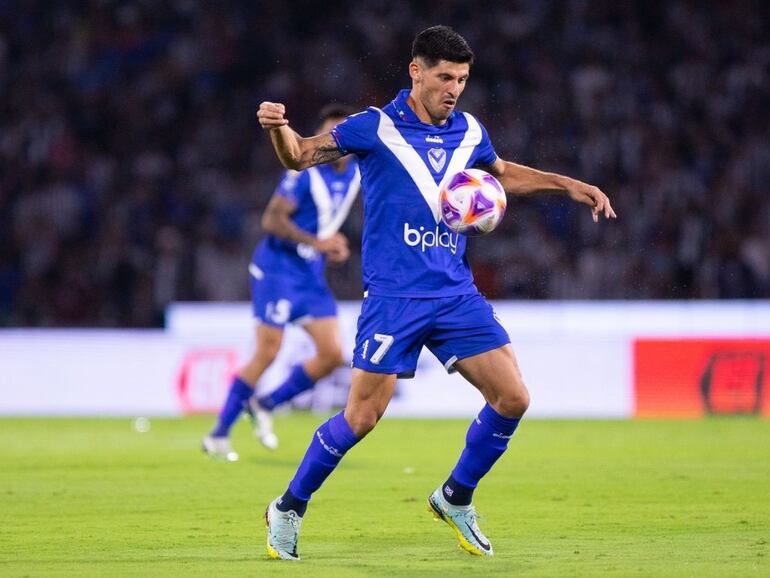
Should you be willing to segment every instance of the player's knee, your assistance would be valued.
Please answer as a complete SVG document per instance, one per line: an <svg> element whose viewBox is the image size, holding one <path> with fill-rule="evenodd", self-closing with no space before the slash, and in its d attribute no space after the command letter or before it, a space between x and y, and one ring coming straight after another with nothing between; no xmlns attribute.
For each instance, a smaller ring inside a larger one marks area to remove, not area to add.
<svg viewBox="0 0 770 578"><path fill-rule="evenodd" d="M342 352L339 348L332 348L319 351L318 356L319 363L325 374L328 374L335 370L339 366L344 365L345 361L343 357Z"/></svg>
<svg viewBox="0 0 770 578"><path fill-rule="evenodd" d="M280 349L281 342L275 342L268 340L260 343L257 348L255 355L256 358L265 365L270 365L276 358Z"/></svg>
<svg viewBox="0 0 770 578"><path fill-rule="evenodd" d="M530 404L530 396L526 387L522 384L507 392L498 399L497 408L498 413L504 416L513 418L523 416Z"/></svg>
<svg viewBox="0 0 770 578"><path fill-rule="evenodd" d="M364 437L375 428L381 416L379 413L374 410L359 410L351 412L345 411L345 418L354 434L360 439Z"/></svg>

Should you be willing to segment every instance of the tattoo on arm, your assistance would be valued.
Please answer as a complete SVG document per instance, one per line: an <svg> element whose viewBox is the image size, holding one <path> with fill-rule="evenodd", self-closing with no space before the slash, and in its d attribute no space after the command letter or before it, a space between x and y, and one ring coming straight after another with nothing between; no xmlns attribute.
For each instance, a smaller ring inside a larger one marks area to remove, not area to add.
<svg viewBox="0 0 770 578"><path fill-rule="evenodd" d="M317 148L314 152L312 158L312 164L321 164L331 162L340 158L343 156L341 152L336 145L325 145Z"/></svg>

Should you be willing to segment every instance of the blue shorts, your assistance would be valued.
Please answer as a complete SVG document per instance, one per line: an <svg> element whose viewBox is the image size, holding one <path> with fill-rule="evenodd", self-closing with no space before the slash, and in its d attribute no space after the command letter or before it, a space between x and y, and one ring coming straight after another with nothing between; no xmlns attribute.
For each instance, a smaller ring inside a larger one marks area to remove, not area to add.
<svg viewBox="0 0 770 578"><path fill-rule="evenodd" d="M255 317L265 324L277 327L282 327L289 323L301 325L314 319L337 316L337 305L328 287L314 283L310 284L304 279L265 273L253 264L249 267L250 275L253 312Z"/></svg>
<svg viewBox="0 0 770 578"><path fill-rule="evenodd" d="M417 366L417 361L423 347L427 347L444 365L448 372L452 372L455 361L495 349L511 342L508 334L495 317L493 309L479 293L458 296L435 298L406 298L370 296L365 298L358 323L353 362L353 367L376 373L397 374L401 377L413 377Z"/></svg>

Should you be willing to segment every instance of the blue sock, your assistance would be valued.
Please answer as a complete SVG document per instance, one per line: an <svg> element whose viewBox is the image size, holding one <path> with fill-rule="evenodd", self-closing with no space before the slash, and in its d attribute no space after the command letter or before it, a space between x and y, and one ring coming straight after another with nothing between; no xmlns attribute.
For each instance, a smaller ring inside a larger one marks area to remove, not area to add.
<svg viewBox="0 0 770 578"><path fill-rule="evenodd" d="M481 478L488 472L497 460L505 451L512 436L520 422L520 418L507 418L500 415L487 404L479 413L470 426L466 435L466 445L451 475L451 479L467 489L471 490L470 494L462 492L468 504L473 492Z"/></svg>
<svg viewBox="0 0 770 578"><path fill-rule="evenodd" d="M258 398L258 403L264 408L268 410L272 410L277 406L293 398L303 392L313 387L316 383L306 373L301 364L294 366L288 378L276 389L269 394Z"/></svg>
<svg viewBox="0 0 770 578"><path fill-rule="evenodd" d="M240 415L249 399L254 392L254 388L251 387L245 382L236 376L232 382L229 394L219 415L217 425L211 433L212 437L228 437L230 430Z"/></svg>
<svg viewBox="0 0 770 578"><path fill-rule="evenodd" d="M308 501L313 493L318 489L339 463L345 453L359 441L344 418L344 413L340 412L328 420L317 429L302 461L288 488L292 495L300 500Z"/></svg>

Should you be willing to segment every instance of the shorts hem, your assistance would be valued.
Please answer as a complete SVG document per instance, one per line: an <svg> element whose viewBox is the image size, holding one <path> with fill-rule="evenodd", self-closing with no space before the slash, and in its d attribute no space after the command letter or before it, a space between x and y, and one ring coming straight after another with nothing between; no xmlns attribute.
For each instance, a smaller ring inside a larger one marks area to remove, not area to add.
<svg viewBox="0 0 770 578"><path fill-rule="evenodd" d="M255 315L254 317L253 317L257 325L265 325L276 328L283 329L291 322L278 323L268 320L267 320Z"/></svg>
<svg viewBox="0 0 770 578"><path fill-rule="evenodd" d="M495 345L486 345L475 350L465 352L461 355L454 355L447 360L448 361L443 364L449 375L458 371L455 366L457 362L479 354L485 353L511 343L510 338L507 341L501 342Z"/></svg>
<svg viewBox="0 0 770 578"><path fill-rule="evenodd" d="M375 289L369 289L364 292L364 297L380 297L387 298L410 299L438 299L480 294L477 288L473 287L466 290L460 290L456 292L442 293L436 291L408 293L396 293L388 291L382 291Z"/></svg>
<svg viewBox="0 0 770 578"><path fill-rule="evenodd" d="M412 368L403 366L395 369L389 368L373 368L369 366L365 367L360 367L355 361L351 363L353 368L372 373L391 375L396 375L400 378L407 379L415 376L414 375L417 368Z"/></svg>
<svg viewBox="0 0 770 578"><path fill-rule="evenodd" d="M289 323L302 327L312 322L330 318L336 318L338 314L334 313L327 313L318 315L307 314L290 321Z"/></svg>

